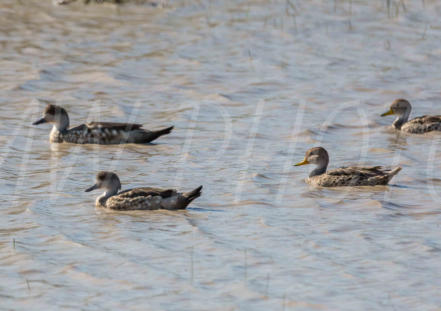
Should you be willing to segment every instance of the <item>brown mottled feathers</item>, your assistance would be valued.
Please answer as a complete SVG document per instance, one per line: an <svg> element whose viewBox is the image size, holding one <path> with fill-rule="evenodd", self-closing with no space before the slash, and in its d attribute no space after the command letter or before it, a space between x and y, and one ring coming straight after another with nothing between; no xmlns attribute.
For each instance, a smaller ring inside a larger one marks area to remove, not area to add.
<svg viewBox="0 0 441 311"><path fill-rule="evenodd" d="M388 183L401 169L400 167L390 169L380 166L375 166L371 167L344 167L328 171L324 174L308 178L308 182L314 185L327 187L348 186L364 186L387 185Z"/></svg>
<svg viewBox="0 0 441 311"><path fill-rule="evenodd" d="M143 188L137 188L125 190L118 193L118 197L119 196L126 198L134 198L140 196L161 196L162 198L166 198L171 197L174 193L175 195L176 191L172 189L168 189L164 190L164 189L145 187L141 187Z"/></svg>
<svg viewBox="0 0 441 311"><path fill-rule="evenodd" d="M401 128L401 130L405 132L417 134L421 134L430 132L435 131L441 131L441 116L439 115L437 116L423 116L415 118L405 123Z"/></svg>
<svg viewBox="0 0 441 311"><path fill-rule="evenodd" d="M331 170L326 173L329 175L335 176L352 175L358 175L366 178L379 175L385 175L384 171L381 166L375 166L371 167L342 167L337 169Z"/></svg>
<svg viewBox="0 0 441 311"><path fill-rule="evenodd" d="M195 199L201 195L202 186L201 186L187 193L179 193L175 190L169 189L165 190L161 189L146 187L132 189L120 192L119 193L108 198L106 201L102 202L98 200L100 206L109 208L115 210L155 210L159 209L174 210L184 209Z"/></svg>
<svg viewBox="0 0 441 311"><path fill-rule="evenodd" d="M169 134L172 130L173 126L159 130L153 131L146 130L142 128L142 125L138 124L115 123L103 122L91 122L93 123L83 124L70 129L65 133L61 133L59 139L57 136L57 141L63 141L82 144L86 143L107 144L134 143L148 143L163 135Z"/></svg>
<svg viewBox="0 0 441 311"><path fill-rule="evenodd" d="M108 129L123 130L127 131L139 129L144 125L140 124L120 123L106 122L92 122L85 124L89 129L97 129L95 128L104 129Z"/></svg>
<svg viewBox="0 0 441 311"><path fill-rule="evenodd" d="M436 115L438 116L423 116L415 118L407 122L408 123L426 124L427 123L441 123L441 115Z"/></svg>
<svg viewBox="0 0 441 311"><path fill-rule="evenodd" d="M118 130L129 131L134 130L141 129L143 125L139 124L120 123L104 122L92 122L88 123L79 125L68 130L71 131L77 131L92 130L97 129L106 130L104 129L113 130Z"/></svg>

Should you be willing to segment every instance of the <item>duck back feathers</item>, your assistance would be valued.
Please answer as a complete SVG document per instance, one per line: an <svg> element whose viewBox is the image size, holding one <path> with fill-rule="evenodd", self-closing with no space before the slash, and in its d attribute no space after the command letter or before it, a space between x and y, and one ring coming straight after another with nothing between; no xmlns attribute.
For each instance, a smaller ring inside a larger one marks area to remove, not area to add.
<svg viewBox="0 0 441 311"><path fill-rule="evenodd" d="M314 185L327 187L348 186L364 186L387 185L392 178L401 171L401 167L397 167L393 169L386 168L381 166L375 166L371 167L344 167L328 171L324 174L307 179L309 183Z"/></svg>
<svg viewBox="0 0 441 311"><path fill-rule="evenodd" d="M402 131L415 134L420 134L435 131L441 131L441 116L439 115L437 116L423 116L415 118L403 124L401 128Z"/></svg>
<svg viewBox="0 0 441 311"><path fill-rule="evenodd" d="M111 144L134 143L149 143L154 140L163 135L169 134L172 130L173 126L157 131L151 131L143 129L141 124L116 123L100 122L93 122L81 125L63 132L57 132L51 135L51 141L59 142L63 141L71 143L86 144Z"/></svg>
<svg viewBox="0 0 441 311"><path fill-rule="evenodd" d="M173 189L164 189L145 187L125 190L107 199L107 201L101 206L115 210L155 210L159 209L174 210L184 209L195 199L201 195L202 185L192 191L184 194L180 193Z"/></svg>

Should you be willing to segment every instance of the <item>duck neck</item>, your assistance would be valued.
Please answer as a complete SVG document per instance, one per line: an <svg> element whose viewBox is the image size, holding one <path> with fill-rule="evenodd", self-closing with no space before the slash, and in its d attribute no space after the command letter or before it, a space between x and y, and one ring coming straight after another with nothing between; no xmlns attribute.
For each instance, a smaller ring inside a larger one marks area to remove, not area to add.
<svg viewBox="0 0 441 311"><path fill-rule="evenodd" d="M117 194L118 193L118 189L108 189L107 191L97 198L96 203L96 205L106 206L106 201L111 197Z"/></svg>
<svg viewBox="0 0 441 311"><path fill-rule="evenodd" d="M327 168L328 164L327 162L321 162L323 163L319 163L315 169L310 173L309 177L312 177L321 175L325 173L326 173Z"/></svg>
<svg viewBox="0 0 441 311"><path fill-rule="evenodd" d="M393 123L394 128L399 130L408 120L410 115L411 110L409 109L408 109L401 115L399 115Z"/></svg>
<svg viewBox="0 0 441 311"><path fill-rule="evenodd" d="M54 127L57 131L61 132L65 132L69 127L70 123L67 113L62 113L56 119L54 123Z"/></svg>

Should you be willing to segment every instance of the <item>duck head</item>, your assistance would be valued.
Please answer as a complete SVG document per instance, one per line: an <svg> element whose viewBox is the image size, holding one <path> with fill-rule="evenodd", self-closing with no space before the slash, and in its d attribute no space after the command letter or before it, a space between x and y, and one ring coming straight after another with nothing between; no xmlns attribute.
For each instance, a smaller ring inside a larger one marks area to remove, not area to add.
<svg viewBox="0 0 441 311"><path fill-rule="evenodd" d="M34 122L33 125L37 125L45 123L49 123L54 125L59 132L63 131L69 128L69 118L67 113L65 109L59 106L53 105L54 104L50 104L48 105L47 105L44 111L43 116L42 118Z"/></svg>
<svg viewBox="0 0 441 311"><path fill-rule="evenodd" d="M299 166L311 164L314 164L318 167L311 172L310 177L320 175L325 173L329 162L329 156L327 151L322 147L315 147L308 150L305 155L304 160L296 164L295 165L295 166Z"/></svg>
<svg viewBox="0 0 441 311"><path fill-rule="evenodd" d="M382 117L390 115L396 115L397 117L393 124L393 126L397 129L401 129L401 126L408 121L412 108L410 102L405 99L396 99L391 105L389 110L381 115Z"/></svg>

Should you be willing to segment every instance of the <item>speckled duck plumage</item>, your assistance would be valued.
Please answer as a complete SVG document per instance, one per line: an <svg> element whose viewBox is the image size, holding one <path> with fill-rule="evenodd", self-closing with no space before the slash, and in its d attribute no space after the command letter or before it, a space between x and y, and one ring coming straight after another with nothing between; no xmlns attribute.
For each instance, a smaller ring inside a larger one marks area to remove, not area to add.
<svg viewBox="0 0 441 311"><path fill-rule="evenodd" d="M160 6L164 6L165 2L165 0L81 0L80 2L84 3L85 4L95 3L100 4L106 3L117 4L122 4L131 3L136 4L149 5L155 7ZM78 2L78 0L53 0L53 4L58 5L66 5Z"/></svg>
<svg viewBox="0 0 441 311"><path fill-rule="evenodd" d="M171 210L177 210L184 209L195 199L201 195L202 185L189 192L185 193L180 193L173 189L162 189L146 187L136 188L119 192L121 185L119 178L115 173L102 171L97 174L96 179L96 184L85 190L88 192L97 189L105 189L105 193L96 199L96 206L116 210L156 210L160 209Z"/></svg>
<svg viewBox="0 0 441 311"><path fill-rule="evenodd" d="M389 111L385 112L380 116L397 115L396 119L393 123L394 128L403 132L414 134L422 134L434 131L441 131L441 115L433 116L423 116L408 120L412 109L411 104L407 100L403 99L396 99L392 104Z"/></svg>
<svg viewBox="0 0 441 311"><path fill-rule="evenodd" d="M308 150L303 161L295 165L298 166L309 164L316 164L317 168L312 171L306 181L310 184L315 186L328 187L353 186L366 186L387 185L392 178L401 171L401 167L397 167L393 169L385 168L381 166L367 167L344 167L327 171L327 167L329 162L329 156L327 151L321 147L316 147Z"/></svg>
<svg viewBox="0 0 441 311"><path fill-rule="evenodd" d="M120 123L100 122L94 122L83 124L73 128L69 128L69 117L65 109L59 106L49 104L45 109L43 117L32 124L35 125L46 123L54 124L50 136L50 142L56 143L60 143L64 142L80 144L113 144L136 143L149 143L163 135L169 134L172 130L173 126L157 131L151 131L143 129L141 124Z"/></svg>

